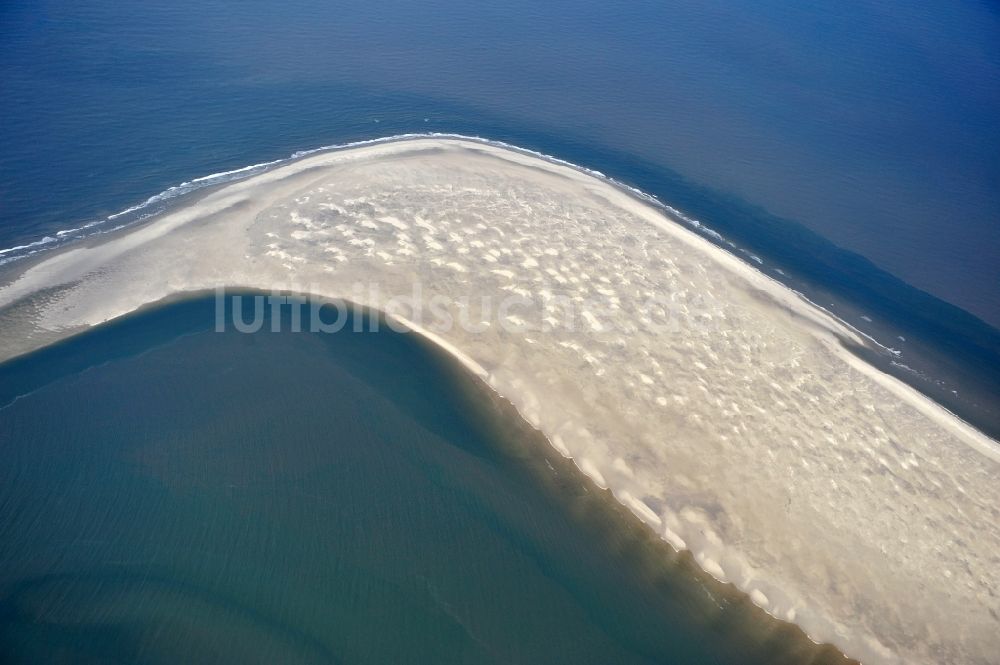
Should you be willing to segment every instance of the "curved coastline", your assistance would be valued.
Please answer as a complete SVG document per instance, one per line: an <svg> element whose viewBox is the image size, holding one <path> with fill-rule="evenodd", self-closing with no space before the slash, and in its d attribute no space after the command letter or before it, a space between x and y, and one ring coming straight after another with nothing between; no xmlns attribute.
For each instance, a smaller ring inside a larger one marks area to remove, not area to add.
<svg viewBox="0 0 1000 665"><path fill-rule="evenodd" d="M49 256L36 251L3 260L3 253L39 246L41 252L59 252L72 249L82 242L102 242L102 236L127 233L172 211L168 208L149 210L156 203L177 201L196 204L200 198L218 189L313 156L393 143L437 139L476 143L539 159L554 165L565 167L600 180L657 209L671 221L685 226L694 233L729 254L761 277L793 293L806 304L834 322L842 344L869 350L884 356L899 354L897 350L880 341L774 276L760 270L761 260L702 222L687 215L657 197L594 169L538 151L485 137L444 132L401 134L318 147L294 152L290 156L200 176L173 186L138 203L98 220L17 247L0 249L0 271L6 263L10 268L0 273L0 287L5 283L5 275L17 275ZM892 379L908 394L959 421L972 432L979 433L979 428L903 379L878 368L858 356L858 367ZM986 436L993 443L981 446L981 451L1000 460L1000 442ZM106 223L126 216L127 221L111 228L103 228ZM421 328L421 334L431 336L437 344L447 345L445 341ZM94 233L78 236L73 234L93 227L103 227ZM8 265L10 261L22 261L33 258L23 264ZM61 243L48 248L49 239ZM452 346L449 351L456 355L461 353ZM69 238L63 245L59 240L65 236ZM420 327L408 321L415 331ZM7 305L0 301L0 312ZM461 362L472 369L465 359ZM139 213L133 219L127 216Z"/></svg>
<svg viewBox="0 0 1000 665"><path fill-rule="evenodd" d="M743 247L703 222L666 203L656 196L592 168L536 150L481 136L447 132L425 132L400 134L299 150L287 156L191 178L103 218L82 223L75 227L52 232L40 239L0 250L0 285L11 274L15 275L34 263L63 250L88 243L100 242L152 222L173 210L189 205L218 188L315 155L393 142L426 139L452 139L481 143L541 159L597 178L654 206L672 220L680 223L797 294L864 340L856 348L862 352L864 362L877 365L880 371L894 376L967 423L996 439L1000 433L1000 417L991 403L993 392L989 386L1000 379L995 372L978 376L972 368L990 367L989 357L971 365L948 366L953 360L945 350L925 348L920 331L907 331L907 338L898 335L890 320L866 331L848 321L846 316L871 322L851 298L822 290L813 293L808 286L752 252L761 250ZM896 348L901 340L916 344L904 354ZM831 297L838 301L825 308L818 300ZM932 305L951 307L935 300ZM970 379L975 386L965 385Z"/></svg>
<svg viewBox="0 0 1000 665"><path fill-rule="evenodd" d="M443 173L461 157L505 161L503 174L540 168L538 161L549 165L541 171L565 169L577 173L582 181L556 173L567 181L567 190L603 198L604 210L620 210L654 227L684 248L710 259L713 267L745 283L755 297L764 296L764 304L739 301L739 306L753 313L753 322L779 311L780 325L794 331L793 339L807 349L833 357L854 372L918 412L929 424L973 448L991 464L998 460L996 443L913 389L872 367L843 348L844 342L866 346L875 342L771 278L665 216L669 207L602 174L526 151L479 140L418 136L366 142L361 146L312 151L245 179L222 183L186 209L173 211L145 225L121 231L102 244L86 249L70 246L53 255L39 257L16 278L0 289L0 318L8 343L2 351L3 358L16 356L97 323L129 313L156 296L177 295L194 287L239 286L266 288L276 286L275 275L289 277L307 255L279 247L269 261L266 247L261 234L249 243L240 235L261 224L275 233L278 216L287 221L289 203L329 183L329 173L317 178L308 177L311 169L330 168L343 175L352 167L350 153L370 152L357 158L368 168L383 157L388 163L427 150L429 164L438 150L456 159L434 167ZM614 471L621 466L635 474L625 455L594 461L594 442L580 450L568 448L569 430L554 413L568 410L545 405L540 386L526 386L518 375L505 371L501 357L492 357L483 342L463 352L461 342L450 341L410 320L410 327L453 355L513 402L527 422L544 432L554 447L573 459L577 466L600 486L611 486L616 497L666 540L679 549L699 549L687 542L700 527L714 534L695 556L701 566L719 579L733 582L773 615L799 623L818 641L829 641L867 662L898 662L899 655L878 636L845 625L842 619L813 615L800 598L781 602L786 591L773 580L781 571L763 572L734 556L720 562L729 547L715 544L727 525L713 522L710 514L696 514L685 533L677 521L684 521L684 506L670 508L669 491L658 497L647 483L641 492L622 480L630 473ZM238 242L244 257L267 265L265 272L240 268L232 272L213 255L201 260L183 254L183 248L206 238L219 245ZM198 265L171 266L164 283L135 287L144 254L162 266L182 259ZM349 282L341 278L320 286L315 296L343 298ZM250 182L272 188L272 198L260 209L254 208ZM425 268L418 266L410 274L391 273L385 284L399 286ZM249 227L240 216L247 207L256 211ZM306 181L282 188L283 181L299 175ZM976 497L988 503L992 493L975 486L972 491L987 492ZM307 283L323 275L294 276ZM270 220L260 217L281 208ZM287 168L293 172L280 177L275 174ZM41 290L54 288L41 297L35 297ZM226 228L206 231L210 224ZM318 233L307 226L300 233ZM362 304L379 308L378 301ZM384 183L394 183L391 172ZM337 155L349 155L339 164ZM906 655L921 658L920 651Z"/></svg>

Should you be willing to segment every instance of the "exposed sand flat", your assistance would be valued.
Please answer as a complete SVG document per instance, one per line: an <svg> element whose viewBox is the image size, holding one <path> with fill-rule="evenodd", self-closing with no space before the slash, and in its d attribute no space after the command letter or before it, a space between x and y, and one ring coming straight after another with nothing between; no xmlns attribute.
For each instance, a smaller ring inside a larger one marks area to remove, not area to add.
<svg viewBox="0 0 1000 665"><path fill-rule="evenodd" d="M1000 472L997 444L903 384L874 370L844 350L843 341L862 343L854 333L789 290L689 231L640 198L580 170L505 148L452 138L422 138L317 154L213 191L192 204L97 246L69 249L33 265L0 290L0 358L8 358L176 293L226 285L306 291L386 309L389 296L410 295L418 282L425 305L436 295L439 310L404 314L503 394L564 453L670 543L691 550L704 570L741 588L769 612L869 663L991 663L1000 651ZM571 319L542 302L571 304ZM434 326L447 313L456 325ZM492 310L484 311L481 296L492 297Z"/></svg>

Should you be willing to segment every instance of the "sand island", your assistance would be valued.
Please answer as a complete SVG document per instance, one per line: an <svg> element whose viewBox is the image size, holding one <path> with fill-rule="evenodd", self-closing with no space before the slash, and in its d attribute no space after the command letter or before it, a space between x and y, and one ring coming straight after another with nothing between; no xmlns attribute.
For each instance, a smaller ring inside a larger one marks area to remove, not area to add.
<svg viewBox="0 0 1000 665"><path fill-rule="evenodd" d="M417 137L313 154L209 191L141 226L41 257L15 272L0 288L0 359L12 358L170 296L222 287L304 292L387 310L449 351L502 395L564 455L675 548L690 550L704 571L743 590L757 605L866 663L989 662L1000 650L1000 447L917 392L861 361L848 348L871 343L803 298L692 232L642 197L583 169L507 147L453 137ZM417 307L395 312L400 301Z"/></svg>

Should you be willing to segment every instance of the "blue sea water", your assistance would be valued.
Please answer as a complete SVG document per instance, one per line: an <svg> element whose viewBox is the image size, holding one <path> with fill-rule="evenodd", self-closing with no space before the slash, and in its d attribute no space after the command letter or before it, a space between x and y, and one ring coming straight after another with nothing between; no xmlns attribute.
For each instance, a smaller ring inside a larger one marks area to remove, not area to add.
<svg viewBox="0 0 1000 665"><path fill-rule="evenodd" d="M1000 423L994 402L1000 388L1000 179L1000 13L988 2L850 0L836 3L641 1L623 5L591 1L465 3L449 0L422 3L301 0L283 3L180 0L172 3L50 0L38 3L4 2L0 12L0 248L28 245L102 219L183 181L321 146L410 132L439 131L485 136L527 147L600 170L677 207L764 261L766 268L903 354L891 370L915 382L970 420L985 408Z"/></svg>

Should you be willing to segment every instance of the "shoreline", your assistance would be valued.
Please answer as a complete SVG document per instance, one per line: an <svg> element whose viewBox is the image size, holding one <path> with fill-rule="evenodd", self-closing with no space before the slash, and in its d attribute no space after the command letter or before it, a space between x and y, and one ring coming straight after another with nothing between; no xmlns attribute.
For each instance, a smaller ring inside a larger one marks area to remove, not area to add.
<svg viewBox="0 0 1000 665"><path fill-rule="evenodd" d="M890 346L894 342L882 341L843 318L848 314L859 316L864 310L848 299L836 304L849 310L841 316L808 295L782 270L765 264L750 251L737 245L704 223L685 214L657 197L600 171L535 150L480 136L441 132L399 134L295 151L289 156L196 177L166 189L107 217L73 229L56 232L58 237L125 217L123 224L79 237L70 235L70 239L50 247L39 240L20 247L0 250L0 287L7 285L9 280L47 258L75 248L99 245L152 223L174 210L193 205L220 188L317 156L373 146L430 139L454 140L479 144L542 160L598 179L645 204L651 205L673 222L687 229L784 288L793 291L808 305L828 316L859 339L851 342L870 352L864 362L910 387L952 415L995 440L1000 441L1000 414L975 402L990 399L990 390L978 384L972 392L972 405L958 389L967 387L955 382L958 377L971 378L978 383L987 379L983 377L965 377L962 370L941 368L938 350L927 351L927 342L909 337L909 342L918 342L918 350L909 352L919 370L898 361L900 351ZM23 256L5 260L3 252L41 244L40 249ZM892 322L883 322L877 328L885 335L891 335ZM925 373L928 361L932 369L943 370L937 375ZM828 286L820 285L820 293L829 297ZM161 208L147 212L153 204L164 204ZM955 384L956 391L945 389ZM134 213L141 213L133 219L128 218Z"/></svg>
<svg viewBox="0 0 1000 665"><path fill-rule="evenodd" d="M90 299L71 307L69 315L57 314L49 304L48 315L31 319L31 314L22 311L19 315L34 321L39 348L78 329L136 311L134 304L148 304L151 293L162 293L165 285L167 296L183 293L184 279L217 280L206 287L223 285L226 271L207 265L214 262L210 257L200 265L201 276L189 270L176 273L174 284L145 286L131 293L115 293L119 303L102 301L98 294L107 294L111 284L136 287L129 281L128 270L140 270L143 262L134 259L145 252L179 259L176 234L171 232L204 233L205 220L215 217L230 222L225 234L210 236L219 239L218 243L239 241L243 250L252 251L256 246L240 239L244 221L236 222L238 210L252 200L244 184L255 180L260 187L274 189L274 201L293 199L320 181L306 176L312 167L295 168L315 159L317 169L324 169L323 160L332 160L325 166L337 170L351 167L337 163L336 155L354 152L355 162L367 158L371 164L381 156L395 167L394 159L408 152L407 147L393 152L392 148L424 142L429 149L457 151L458 156L477 153L484 159L498 158L512 174L517 166L552 174L567 181L566 190L574 187L603 199L610 209L626 211L636 219L653 226L684 247L711 260L714 266L744 283L755 295L765 294L765 305L741 301L741 306L755 312L754 320L773 310L790 313L797 322L780 324L795 330L794 339L810 348L820 349L914 409L929 421L994 462L1000 459L996 443L919 392L855 356L844 344L868 345L861 333L738 257L724 250L675 220L668 218L654 198L642 199L634 190L594 172L553 160L542 159L528 151L514 151L484 142L416 136L399 141L387 140L353 149L337 149L303 155L294 161L244 180L225 183L199 197L186 210L195 214L186 216L184 210L176 210L145 224L139 225L89 248L69 247L41 259L20 273L20 277L0 288L0 318L7 327L12 309L24 306L24 300L41 289L53 287L52 281L68 285L69 291L76 291L82 283L85 294L89 288ZM502 365L476 360L476 353L487 353L483 348L459 351L462 344L438 338L429 340L458 358L468 368L485 377L493 390L508 397L527 422L544 433L556 449L567 449L562 440L561 425L545 430L546 406L539 404L540 390L522 389L517 376L507 373ZM663 517L644 500L634 496L635 489L624 488L620 479L612 493L639 518L674 545L687 545L685 539L675 531L678 512L672 511ZM588 448L602 449L600 445L592 442L572 455L575 464L600 486L608 484L605 479L612 471L606 463L600 471ZM739 587L770 613L775 598L780 598L781 590L767 584L743 582ZM719 563L719 547L712 546L713 555L705 554L697 563L709 572L719 571L722 581L729 581L735 574L725 568L740 569L740 565ZM255 273L238 271L235 286L259 287L264 285ZM869 652L872 659L884 658L884 662L894 662L877 644L865 646L863 640L851 647ZM835 626L826 626L815 617L810 620L822 641L832 641L827 635L841 633ZM311 181L304 186L281 186L282 182L299 175ZM779 613L795 618L797 601L791 601L791 609L782 609ZM165 252L156 249L157 243L171 243L176 244ZM9 345L1 354L8 359L31 349L11 354ZM327 292L315 296L343 298L347 294ZM283 170L291 170L281 178L274 175ZM405 276L389 275L398 283ZM259 215L273 207L273 203L260 210ZM55 298L66 303L67 294ZM378 303L361 303L378 309ZM220 256L239 255L223 252ZM574 177L562 171L573 171Z"/></svg>

